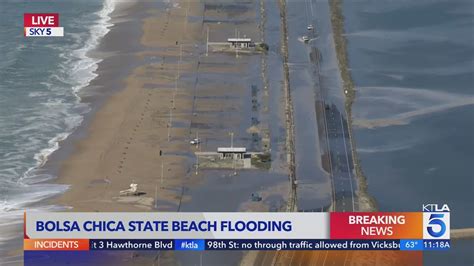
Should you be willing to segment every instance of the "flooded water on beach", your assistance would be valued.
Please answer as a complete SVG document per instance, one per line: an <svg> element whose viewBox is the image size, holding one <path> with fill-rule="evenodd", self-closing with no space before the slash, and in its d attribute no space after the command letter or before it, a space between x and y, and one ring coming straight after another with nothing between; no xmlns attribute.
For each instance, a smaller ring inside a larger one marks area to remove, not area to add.
<svg viewBox="0 0 474 266"><path fill-rule="evenodd" d="M245 147L250 151L263 151L263 139L266 129L269 133L269 141L272 163L269 170L259 169L236 170L230 169L199 169L196 173L195 166L199 163L194 156L187 158L191 171L187 174L182 196L182 201L178 208L179 212L221 212L244 211L278 211L285 209L288 192L288 176L282 164L283 145L285 140L285 122L282 117L282 74L279 42L280 38L279 28L271 29L274 24L268 23L265 29L265 40L270 48L267 55L258 54L237 56L232 53L211 53L207 56L200 50L201 57L192 60L199 60L198 70L189 77L189 85L195 80L194 86L187 86L193 98L193 118L182 127L189 127L190 136L198 135L202 142L197 151L214 151L219 147L230 147L232 141L234 147ZM217 6L210 2L205 4L204 24L209 25L211 41L216 41L234 33L235 27L258 40L258 32L248 26L260 23L263 18L259 17L260 7L255 3L230 4L220 2ZM205 265L221 265L224 261L229 265L237 265L245 252L235 251L222 251L220 252L201 252L185 253L175 252L172 256L182 265L191 265L201 261ZM267 89L262 79L262 56L265 56L267 61L273 68L268 68L266 74L269 78ZM266 18L279 23L278 10L273 10L272 17ZM249 130L254 125L258 130L257 136L252 135ZM261 197L261 201L253 201L251 196L255 193ZM231 142L231 131L234 138Z"/></svg>

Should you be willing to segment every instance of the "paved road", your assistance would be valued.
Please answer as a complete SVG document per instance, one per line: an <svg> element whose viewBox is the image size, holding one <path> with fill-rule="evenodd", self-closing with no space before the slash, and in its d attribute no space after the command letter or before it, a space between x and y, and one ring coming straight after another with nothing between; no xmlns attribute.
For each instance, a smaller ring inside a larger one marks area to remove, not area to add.
<svg viewBox="0 0 474 266"><path fill-rule="evenodd" d="M334 186L335 200L334 210L342 212L357 210L355 198L355 180L353 174L353 164L350 141L348 132L347 121L343 115L334 104L325 104L325 112L324 117L326 121L327 128L328 144L330 152L330 164L332 181Z"/></svg>
<svg viewBox="0 0 474 266"><path fill-rule="evenodd" d="M330 17L326 15L326 24L322 15L325 1L304 0L306 1L287 1L287 15L289 34L290 81L292 92L295 117L297 172L298 184L316 184L319 188L313 188L313 194L320 193L324 178L319 166L321 155L325 155L323 165L327 165L332 189L332 211L353 211L357 210L355 195L356 183L353 174L353 162L344 102L344 95L336 62L334 47L330 45L332 40L332 29L329 22ZM322 206L311 194L306 193L302 194L303 188L298 187L298 210L320 210ZM307 34L312 40L305 44L297 40ZM306 27L311 24L315 26L315 30L309 32ZM311 134L307 131L320 131ZM316 56L320 50L322 56ZM331 46L332 50L325 46ZM316 111L318 104L320 108Z"/></svg>
<svg viewBox="0 0 474 266"><path fill-rule="evenodd" d="M329 7L325 1L306 0L304 1L287 1L287 17L289 33L289 43L290 86L292 91L295 119L296 157L296 177L298 181L298 210L319 210L328 204L332 205L331 211L357 211L357 201L355 197L356 185L353 173L354 168L344 102L344 95L332 41L332 30L329 20ZM324 190L331 190L332 198L325 202L317 199L325 198ZM321 157L331 180L321 171ZM299 41L303 35L308 35L311 39L308 44ZM306 28L310 24L314 26L316 30L311 31ZM323 186L331 182L331 188Z"/></svg>
<svg viewBox="0 0 474 266"><path fill-rule="evenodd" d="M352 148L350 140L344 102L344 95L342 85L332 38L332 27L330 23L330 14L328 2L324 1L305 0L302 4L293 4L294 8L305 9L306 16L301 18L301 23L311 24L315 26L315 32L304 32L305 25L299 26L303 29L301 34L307 34L313 38L306 46L308 47L308 53L307 60L312 63L313 67L316 101L316 105L321 105L325 108L320 108L322 113L318 114L318 120L325 120L318 124L324 128L325 138L320 145L327 145L326 149L329 154L329 173L331 177L332 187L332 202L333 206L332 210L341 212L352 211L356 211L358 207L356 203L357 201L355 196L356 184L353 173L354 165L352 157ZM316 51L320 51L320 56L316 58ZM314 56L309 56L311 51Z"/></svg>
<svg viewBox="0 0 474 266"><path fill-rule="evenodd" d="M344 98L342 86L335 86L336 82L321 81L319 65L312 62L309 55L313 46L322 51L323 60L329 60L335 57L334 46L323 39L318 41L311 40L306 46L306 61L300 59L296 62L291 62L291 54L301 53L305 47L301 43L299 48L290 41L290 62L308 66L306 72L319 74L314 77L315 98L313 102L325 106L318 118L325 120L318 124L325 129L319 132L324 132L325 144L321 141L319 145L328 145L322 148L329 150L329 172L332 184L332 202L333 210L342 212L358 210L355 196L356 184L353 174L354 165L353 163L347 121L343 103L336 101ZM326 1L304 0L306 1L287 1L290 38L294 38L294 31L298 31L300 36L307 34L306 26L310 24L315 25L317 31L313 37L317 35L321 38L332 39L332 31L329 20L329 8ZM254 265L346 265L352 260L355 253L346 251L272 251L268 252L260 252ZM290 82L294 82L291 77L300 77L293 74L290 78ZM315 211L322 206L314 206ZM327 79L327 73L323 73ZM321 139L319 135L317 142Z"/></svg>

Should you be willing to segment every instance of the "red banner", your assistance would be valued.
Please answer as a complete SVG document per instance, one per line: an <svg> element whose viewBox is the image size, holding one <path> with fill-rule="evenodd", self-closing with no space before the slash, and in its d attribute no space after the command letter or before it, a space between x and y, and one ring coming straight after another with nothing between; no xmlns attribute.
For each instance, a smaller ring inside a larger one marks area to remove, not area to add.
<svg viewBox="0 0 474 266"><path fill-rule="evenodd" d="M57 13L25 13L24 16L24 27L59 27L59 14Z"/></svg>

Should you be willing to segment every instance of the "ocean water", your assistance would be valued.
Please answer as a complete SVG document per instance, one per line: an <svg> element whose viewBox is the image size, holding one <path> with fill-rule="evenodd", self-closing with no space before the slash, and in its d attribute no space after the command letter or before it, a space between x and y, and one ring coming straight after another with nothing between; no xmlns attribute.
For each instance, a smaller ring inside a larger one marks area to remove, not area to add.
<svg viewBox="0 0 474 266"><path fill-rule="evenodd" d="M108 31L110 26L109 17L115 6L114 2L109 0L63 1L0 1L0 176L0 242L13 236L11 227L20 222L23 210L33 203L66 190L67 186L38 183L55 177L39 169L47 160L49 155L58 148L58 142L65 139L82 121L84 114L90 110L90 106L80 101L79 92L96 76L94 73L100 60L88 57L88 52L96 47L100 40ZM61 38L23 38L23 13L60 13L60 26L64 27L65 36ZM44 206L40 209L50 209L54 206Z"/></svg>
<svg viewBox="0 0 474 266"><path fill-rule="evenodd" d="M362 166L368 180L370 194L375 197L380 209L386 211L420 211L423 203L448 203L451 210L451 228L474 227L474 176L472 166L474 158L474 2L470 0L423 0L411 1L405 0L389 1L345 0L343 8L346 21L345 27L351 71L357 90L357 97L353 109L356 143ZM474 241L456 241L449 253L427 253L425 259L428 265L474 265L473 253Z"/></svg>

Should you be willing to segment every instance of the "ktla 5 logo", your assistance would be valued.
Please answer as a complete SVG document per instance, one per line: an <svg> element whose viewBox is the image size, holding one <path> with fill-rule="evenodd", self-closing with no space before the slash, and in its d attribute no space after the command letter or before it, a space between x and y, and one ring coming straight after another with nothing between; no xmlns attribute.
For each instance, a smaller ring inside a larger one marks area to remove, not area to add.
<svg viewBox="0 0 474 266"><path fill-rule="evenodd" d="M427 209L424 205L423 208L423 239L450 239L450 217L449 208L446 204L441 208L434 204L430 204L432 208Z"/></svg>

